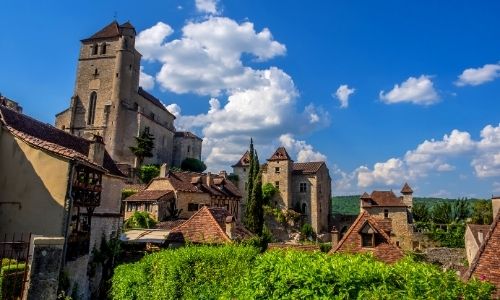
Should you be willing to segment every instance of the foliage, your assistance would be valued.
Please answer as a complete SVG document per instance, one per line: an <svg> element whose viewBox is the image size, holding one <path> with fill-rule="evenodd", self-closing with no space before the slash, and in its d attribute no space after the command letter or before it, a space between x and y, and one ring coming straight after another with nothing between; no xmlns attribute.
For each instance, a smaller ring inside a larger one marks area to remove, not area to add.
<svg viewBox="0 0 500 300"><path fill-rule="evenodd" d="M11 259L2 260L2 265L0 269L0 299L17 299L21 294L22 284L24 273L25 267L25 263L21 262Z"/></svg>
<svg viewBox="0 0 500 300"><path fill-rule="evenodd" d="M231 175L230 173L227 177L227 179L234 183L237 183L239 180L239 176L236 174L231 173Z"/></svg>
<svg viewBox="0 0 500 300"><path fill-rule="evenodd" d="M431 239L438 242L442 247L459 248L465 248L464 238L466 226L464 222L455 223L449 224L437 224L430 222L417 222L415 224L417 229L421 231L426 233Z"/></svg>
<svg viewBox="0 0 500 300"><path fill-rule="evenodd" d="M139 178L143 183L147 184L154 178L160 175L160 167L156 165L143 165L139 168L138 173Z"/></svg>
<svg viewBox="0 0 500 300"><path fill-rule="evenodd" d="M417 222L426 222L430 221L430 211L426 203L419 202L421 203L415 203L412 208L412 212L414 220Z"/></svg>
<svg viewBox="0 0 500 300"><path fill-rule="evenodd" d="M206 170L207 168L204 162L200 160L193 158L187 158L183 160L181 164L181 169L185 171L200 172L202 172Z"/></svg>
<svg viewBox="0 0 500 300"><path fill-rule="evenodd" d="M442 202L433 206L431 212L432 217L432 221L435 223L442 224L447 224L451 222L452 222L452 207L450 203L446 202Z"/></svg>
<svg viewBox="0 0 500 300"><path fill-rule="evenodd" d="M264 223L263 193L262 186L262 174L260 170L260 165L257 152L253 149L253 140L251 140L250 149L250 168L248 178L247 188L249 191L246 208L245 221L245 225L249 230L258 235L262 235L262 231Z"/></svg>
<svg viewBox="0 0 500 300"><path fill-rule="evenodd" d="M260 254L256 248L230 245L218 247L188 247L175 250L166 250L147 256L137 263L118 266L113 277L111 293L112 299L240 299L489 299L494 286L474 279L465 284L453 271L443 272L437 267L429 264L418 262L408 257L394 264L387 264L377 261L369 254L363 255L312 253L290 250L274 250Z"/></svg>
<svg viewBox="0 0 500 300"><path fill-rule="evenodd" d="M131 229L134 228L151 228L155 226L156 225L156 221L148 214L150 213L140 211L136 211L132 216L125 221L125 228Z"/></svg>
<svg viewBox="0 0 500 300"><path fill-rule="evenodd" d="M270 199L279 191L275 186L275 185L271 183L267 183L262 186L263 202L264 204L268 204L270 203Z"/></svg>
<svg viewBox="0 0 500 300"><path fill-rule="evenodd" d="M309 223L304 223L301 228L300 230L301 234L304 238L313 239L316 237L315 233L312 227Z"/></svg>
<svg viewBox="0 0 500 300"><path fill-rule="evenodd" d="M492 202L487 200L481 200L473 203L472 207L471 222L471 223L476 224L491 224L493 220L492 206Z"/></svg>
<svg viewBox="0 0 500 300"><path fill-rule="evenodd" d="M149 127L145 127L141 133L138 137L134 137L136 141L136 146L129 147L133 154L137 157L139 166L143 164L145 157L153 157L154 142L155 138L150 132Z"/></svg>
<svg viewBox="0 0 500 300"><path fill-rule="evenodd" d="M321 252L326 253L328 253L332 248L332 243L328 242L324 243L321 243L319 244Z"/></svg>
<svg viewBox="0 0 500 300"><path fill-rule="evenodd" d="M122 200L127 198L134 194L138 193L137 192L136 190L128 189L123 189L122 192Z"/></svg>

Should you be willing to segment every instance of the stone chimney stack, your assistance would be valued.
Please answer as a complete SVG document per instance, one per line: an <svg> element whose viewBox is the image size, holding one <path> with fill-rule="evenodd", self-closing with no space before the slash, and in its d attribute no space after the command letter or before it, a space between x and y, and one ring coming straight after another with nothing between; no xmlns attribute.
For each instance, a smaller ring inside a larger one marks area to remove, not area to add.
<svg viewBox="0 0 500 300"><path fill-rule="evenodd" d="M90 142L88 156L89 160L93 162L95 164L101 166L103 166L103 162L105 150L105 145L102 137L98 135L93 135L93 137L91 141Z"/></svg>
<svg viewBox="0 0 500 300"><path fill-rule="evenodd" d="M500 210L500 196L493 196L492 199L493 217L493 219L495 219Z"/></svg>
<svg viewBox="0 0 500 300"><path fill-rule="evenodd" d="M227 172L224 170L223 170L219 172L219 176L224 177L222 178L227 179Z"/></svg>
<svg viewBox="0 0 500 300"><path fill-rule="evenodd" d="M230 239L234 239L235 237L235 228L236 224L234 216L227 216L225 220L225 225L226 233Z"/></svg>
<svg viewBox="0 0 500 300"><path fill-rule="evenodd" d="M160 168L160 172L159 177L166 177L167 173L168 175L169 170L169 166L165 163L163 163Z"/></svg>
<svg viewBox="0 0 500 300"><path fill-rule="evenodd" d="M211 186L213 184L212 179L213 181L211 174L211 172L207 172L206 179L206 184L207 186Z"/></svg>
<svg viewBox="0 0 500 300"><path fill-rule="evenodd" d="M335 228L337 227L333 226L331 232L332 249L333 249L338 245L339 241L339 231Z"/></svg>

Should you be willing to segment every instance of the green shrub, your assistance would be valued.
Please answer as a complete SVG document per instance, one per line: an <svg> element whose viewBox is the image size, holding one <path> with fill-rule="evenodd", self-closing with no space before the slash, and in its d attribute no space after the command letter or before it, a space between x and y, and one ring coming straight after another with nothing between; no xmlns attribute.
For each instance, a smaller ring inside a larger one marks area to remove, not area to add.
<svg viewBox="0 0 500 300"><path fill-rule="evenodd" d="M326 253L328 253L332 248L332 243L328 242L324 243L321 243L319 244L321 252Z"/></svg>
<svg viewBox="0 0 500 300"><path fill-rule="evenodd" d="M140 179L143 183L147 184L154 178L160 175L160 167L156 165L144 165L140 167L138 171L138 175Z"/></svg>
<svg viewBox="0 0 500 300"><path fill-rule="evenodd" d="M0 299L16 299L20 296L22 291L24 274L25 268L25 263L18 263L14 260L9 260L10 264L7 263L1 267L0 272ZM4 262L2 259L2 265Z"/></svg>
<svg viewBox="0 0 500 300"><path fill-rule="evenodd" d="M300 231L302 235L306 238L313 238L315 237L315 233L312 227L309 223L304 223L301 228Z"/></svg>
<svg viewBox="0 0 500 300"><path fill-rule="evenodd" d="M183 160L181 164L181 169L187 171L197 172L201 172L205 171L207 167L203 161L193 158L187 158Z"/></svg>
<svg viewBox="0 0 500 300"><path fill-rule="evenodd" d="M139 228L152 228L156 225L156 221L150 216L148 212L138 211L136 211L131 217L126 220L124 224L126 229Z"/></svg>
<svg viewBox="0 0 500 300"><path fill-rule="evenodd" d="M127 198L132 195L137 193L137 191L135 190L127 189L123 189L122 192L122 200Z"/></svg>

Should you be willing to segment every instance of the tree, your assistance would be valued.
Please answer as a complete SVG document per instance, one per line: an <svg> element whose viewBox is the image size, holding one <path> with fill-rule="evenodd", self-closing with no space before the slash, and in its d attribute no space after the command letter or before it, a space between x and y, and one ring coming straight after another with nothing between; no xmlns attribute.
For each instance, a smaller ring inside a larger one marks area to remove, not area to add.
<svg viewBox="0 0 500 300"><path fill-rule="evenodd" d="M464 199L458 199L457 201L453 202L452 209L453 221L465 221L471 215L471 211L469 203L467 199L463 198Z"/></svg>
<svg viewBox="0 0 500 300"><path fill-rule="evenodd" d="M270 200L278 191L278 189L271 183L267 183L262 186L263 202L265 204L269 204Z"/></svg>
<svg viewBox="0 0 500 300"><path fill-rule="evenodd" d="M183 209L178 209L176 205L175 200L171 201L167 207L167 210L169 214L165 219L168 220L177 220L179 217Z"/></svg>
<svg viewBox="0 0 500 300"><path fill-rule="evenodd" d="M472 207L471 222L474 224L482 224L487 225L491 224L493 220L492 205L491 201L485 200L478 200L473 203Z"/></svg>
<svg viewBox="0 0 500 300"><path fill-rule="evenodd" d="M432 211L432 220L434 223L441 224L448 224L452 222L453 221L452 212L452 206L447 202L441 202L434 205Z"/></svg>
<svg viewBox="0 0 500 300"><path fill-rule="evenodd" d="M136 146L128 147L137 158L139 167L143 164L145 158L153 156L152 150L154 149L154 137L149 131L149 127L145 127L144 129L138 137L135 137L136 142Z"/></svg>
<svg viewBox="0 0 500 300"><path fill-rule="evenodd" d="M263 197L262 190L262 175L260 171L260 165L258 156L253 146L253 140L251 140L249 154L250 159L247 186L247 191L248 193L245 220L245 224L248 229L260 236L262 232L264 220Z"/></svg>
<svg viewBox="0 0 500 300"><path fill-rule="evenodd" d="M416 202L418 203L415 203L412 209L412 213L413 217L416 222L428 222L430 217L430 214L428 206L424 203Z"/></svg>
<svg viewBox="0 0 500 300"><path fill-rule="evenodd" d="M187 158L183 160L181 164L181 169L187 171L197 172L201 172L205 171L207 167L203 161L193 158Z"/></svg>
<svg viewBox="0 0 500 300"><path fill-rule="evenodd" d="M156 225L156 221L148 214L150 213L140 211L136 211L132 216L125 221L125 227L128 228L146 228L146 229L154 227Z"/></svg>
<svg viewBox="0 0 500 300"><path fill-rule="evenodd" d="M142 165L139 169L138 175L140 179L143 183L147 184L154 178L160 175L160 168L156 165Z"/></svg>

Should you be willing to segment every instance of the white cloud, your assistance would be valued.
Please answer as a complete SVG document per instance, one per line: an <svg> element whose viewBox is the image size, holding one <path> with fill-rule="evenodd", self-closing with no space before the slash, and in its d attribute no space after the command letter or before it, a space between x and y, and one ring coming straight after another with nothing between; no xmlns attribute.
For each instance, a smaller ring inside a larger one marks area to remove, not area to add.
<svg viewBox="0 0 500 300"><path fill-rule="evenodd" d="M468 85L475 86L480 85L487 82L492 81L500 76L500 63L495 64L486 64L482 67L476 68L469 68L463 71L461 75L459 75L458 80L454 83L458 86L464 86Z"/></svg>
<svg viewBox="0 0 500 300"><path fill-rule="evenodd" d="M335 96L340 102L340 107L343 108L347 108L349 103L348 103L350 95L352 95L355 91L355 89L353 88L349 88L348 85L340 85L336 92L335 91Z"/></svg>
<svg viewBox="0 0 500 300"><path fill-rule="evenodd" d="M143 66L140 66L140 70L139 85L145 89L147 90L151 90L154 87L155 81L154 82L154 77L148 74L143 71Z"/></svg>
<svg viewBox="0 0 500 300"><path fill-rule="evenodd" d="M376 183L382 183L388 185L400 184L404 179L406 175L404 169L404 162L397 158L392 158L384 162L376 163L371 171L368 167L364 166L359 167L357 171L358 187L366 187L371 186Z"/></svg>
<svg viewBox="0 0 500 300"><path fill-rule="evenodd" d="M440 164L437 168L437 171L444 172L452 171L456 169L455 167L447 163L442 163L444 164Z"/></svg>
<svg viewBox="0 0 500 300"><path fill-rule="evenodd" d="M176 118L180 117L181 113L181 109L180 106L174 103L172 104L168 104L170 105L165 106L168 111L173 114Z"/></svg>
<svg viewBox="0 0 500 300"><path fill-rule="evenodd" d="M400 85L396 84L392 90L386 93L382 90L379 94L380 99L385 103L390 104L406 102L421 105L430 105L436 103L439 99L438 94L434 88L433 83L430 76L426 75L422 75L418 78L410 77Z"/></svg>
<svg viewBox="0 0 500 300"><path fill-rule="evenodd" d="M480 134L481 138L482 139L478 142L477 149L478 147L477 156L472 160L471 164L474 168L476 176L480 177L480 178L500 176L500 123L496 128L491 125L484 127Z"/></svg>
<svg viewBox="0 0 500 300"><path fill-rule="evenodd" d="M280 143L286 148L293 153L297 153L297 162L311 162L326 161L327 159L325 155L317 151L314 151L313 147L304 141L300 140L295 140L292 134L284 134L279 137Z"/></svg>
<svg viewBox="0 0 500 300"><path fill-rule="evenodd" d="M195 4L196 8L199 12L213 14L218 14L217 5L218 1L216 0L195 0Z"/></svg>
<svg viewBox="0 0 500 300"><path fill-rule="evenodd" d="M184 129L197 131L204 139L202 155L210 169L226 168L237 160L248 147L249 138L253 137L257 145L265 150L283 134L304 134L329 124L329 115L321 108L311 104L302 108L297 106L298 91L291 77L280 68L272 66L265 69L255 69L244 65L241 57L246 54L259 61L265 61L286 53L286 46L273 39L271 32L266 28L256 32L253 22L238 23L229 18L212 16L199 22L191 21L182 28L182 35L179 39L166 40L173 31L169 26L161 22L139 34L138 49L150 61L158 62L162 65L155 79L164 89L177 93L192 93L210 97L208 112L195 115L182 115L179 110L175 110L178 115L175 127ZM303 149L303 156L312 154Z"/></svg>

